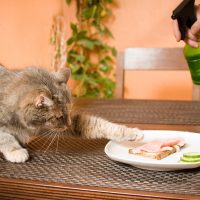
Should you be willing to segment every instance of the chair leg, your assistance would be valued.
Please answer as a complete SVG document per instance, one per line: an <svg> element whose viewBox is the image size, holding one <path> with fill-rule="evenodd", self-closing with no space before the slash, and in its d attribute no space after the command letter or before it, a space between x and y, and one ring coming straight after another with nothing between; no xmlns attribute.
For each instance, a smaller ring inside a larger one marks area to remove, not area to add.
<svg viewBox="0 0 200 200"><path fill-rule="evenodd" d="M118 53L117 58L116 76L116 84L115 97L118 98L123 98L124 96L124 54L122 53Z"/></svg>
<svg viewBox="0 0 200 200"><path fill-rule="evenodd" d="M197 85L193 84L192 98L194 100L200 100L200 85Z"/></svg>

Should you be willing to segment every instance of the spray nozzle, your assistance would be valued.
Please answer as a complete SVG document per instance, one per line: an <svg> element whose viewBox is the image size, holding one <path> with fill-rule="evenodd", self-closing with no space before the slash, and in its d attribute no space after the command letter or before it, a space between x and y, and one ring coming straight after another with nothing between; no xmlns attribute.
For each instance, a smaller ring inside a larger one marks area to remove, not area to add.
<svg viewBox="0 0 200 200"><path fill-rule="evenodd" d="M191 27L193 24L197 19L195 14L195 10L194 6L195 0L183 0L177 7L173 12L172 16L171 17L173 20L176 19L178 20L179 29L181 33L181 40L183 40L185 39L186 31L187 28L191 28Z"/></svg>

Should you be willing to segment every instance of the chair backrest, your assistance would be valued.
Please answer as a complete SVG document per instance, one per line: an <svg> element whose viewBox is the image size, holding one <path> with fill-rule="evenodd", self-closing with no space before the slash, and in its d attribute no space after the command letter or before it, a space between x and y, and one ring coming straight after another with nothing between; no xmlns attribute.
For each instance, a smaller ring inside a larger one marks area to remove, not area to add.
<svg viewBox="0 0 200 200"><path fill-rule="evenodd" d="M118 53L117 60L116 82L117 83L116 92L115 94L116 98L123 98L124 96L124 71L127 70L188 70L188 66L183 54L183 48L127 48L124 52L120 53ZM193 97L195 95L193 90Z"/></svg>

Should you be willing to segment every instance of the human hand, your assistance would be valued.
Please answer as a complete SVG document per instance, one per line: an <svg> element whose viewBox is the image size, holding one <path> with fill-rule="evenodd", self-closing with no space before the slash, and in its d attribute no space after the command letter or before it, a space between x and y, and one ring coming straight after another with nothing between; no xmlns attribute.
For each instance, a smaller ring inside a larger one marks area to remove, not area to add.
<svg viewBox="0 0 200 200"><path fill-rule="evenodd" d="M186 35L184 41L186 43L190 45L191 47L198 48L198 42L200 42L200 33L199 35L200 29L200 5L195 5L195 9L197 20L192 26L191 28L186 30ZM181 39L181 34L178 26L178 22L177 20L173 20L172 24L174 36L175 36L177 42L179 42Z"/></svg>

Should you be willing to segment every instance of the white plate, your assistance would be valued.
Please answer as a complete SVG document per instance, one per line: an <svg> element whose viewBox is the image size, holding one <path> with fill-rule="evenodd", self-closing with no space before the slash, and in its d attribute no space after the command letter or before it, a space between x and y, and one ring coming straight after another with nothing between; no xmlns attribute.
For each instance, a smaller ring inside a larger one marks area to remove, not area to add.
<svg viewBox="0 0 200 200"><path fill-rule="evenodd" d="M144 133L144 137L143 141L139 142L123 142L119 143L112 141L108 142L108 143L105 148L105 152L109 158L110 157L113 160L129 164L139 168L151 170L164 171L171 171L175 170L195 168L200 167L200 163L181 163L179 162L180 158L183 154L183 153L190 152L200 152L200 134L196 133L188 132L175 131L157 130L145 130ZM128 151L131 148L141 145L141 144L154 139L169 138L173 138L175 137L181 137L185 139L186 144L183 148L182 147L180 152L177 152L166 157L161 160L157 160L137 155L129 154Z"/></svg>

